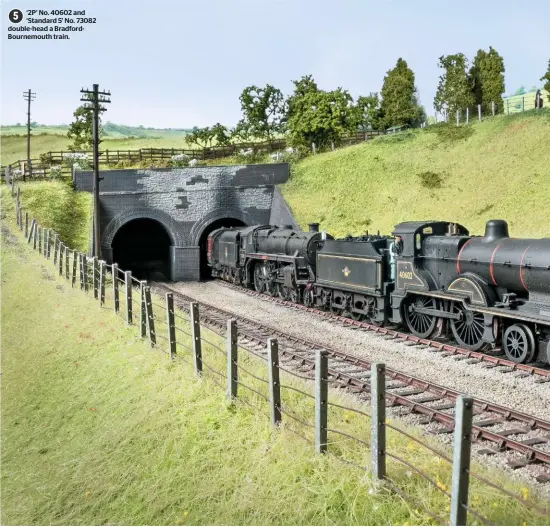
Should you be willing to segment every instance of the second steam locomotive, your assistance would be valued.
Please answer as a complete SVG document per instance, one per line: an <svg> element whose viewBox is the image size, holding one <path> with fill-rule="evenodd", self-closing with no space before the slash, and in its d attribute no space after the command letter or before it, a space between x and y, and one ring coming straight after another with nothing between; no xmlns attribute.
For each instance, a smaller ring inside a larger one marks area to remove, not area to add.
<svg viewBox="0 0 550 527"><path fill-rule="evenodd" d="M550 363L550 238L534 239L510 238L505 220L492 220L487 222L484 236L470 236L468 230L460 224L444 221L404 222L397 225L391 236L369 235L339 239L318 231L318 224L310 224L308 233L285 226L260 225L242 228L220 228L210 233L207 243L207 260L213 276L274 296L379 325L390 323L404 326L416 336L428 339L440 336L452 336L461 347L474 351L501 346L507 357L517 363L539 362Z"/></svg>

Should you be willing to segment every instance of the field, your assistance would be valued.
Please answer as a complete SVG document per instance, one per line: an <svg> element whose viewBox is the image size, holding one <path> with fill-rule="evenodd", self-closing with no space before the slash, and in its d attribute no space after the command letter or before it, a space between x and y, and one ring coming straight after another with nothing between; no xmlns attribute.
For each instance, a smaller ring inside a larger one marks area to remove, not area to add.
<svg viewBox="0 0 550 527"><path fill-rule="evenodd" d="M334 455L314 456L311 446L294 436L283 426L276 432L271 427L266 406L256 397L246 398L260 409L251 409L239 400L230 405L207 371L202 379L194 378L191 366L179 360L172 362L137 336L137 327L128 327L106 307L57 276L55 267L24 243L12 220L14 207L4 188L2 192L2 383L2 524L34 524L89 525L108 524L343 525L430 525L434 521L422 511L422 505L445 517L449 509L445 497L402 466L390 466L392 477L416 505L412 505L384 487L374 489L367 472L341 463ZM546 518L476 482L470 490L471 505L497 524L545 525ZM388 433L388 448L430 473L441 489L448 489L450 474L445 462L407 438ZM362 436L369 426L361 415L340 412L331 417L331 425ZM335 440L329 449L368 465L368 450ZM225 361L205 345L204 360L221 370ZM256 361L240 355L239 362L256 375L264 374ZM290 394L284 398L291 409L303 410L303 396ZM532 499L532 490L508 481L511 491ZM474 470L505 484L506 476L474 466ZM28 206L30 197L39 191L38 187L22 192L23 205ZM223 339L206 333L208 340L223 346ZM308 390L299 380L295 387Z"/></svg>
<svg viewBox="0 0 550 527"><path fill-rule="evenodd" d="M408 220L445 219L461 223L475 234L483 234L485 221L495 217L508 220L512 236L537 237L550 236L550 164L546 145L550 144L550 110L533 112L497 117L462 127L442 124L408 132L376 138L367 143L307 158L293 167L290 182L280 187L299 224L304 226L309 222L317 222L332 235L361 234L367 230L389 234L397 223Z"/></svg>
<svg viewBox="0 0 550 527"><path fill-rule="evenodd" d="M524 106L525 110L532 109L535 107L535 101L536 91L532 91L526 93L522 95L514 95L504 98L504 107L506 111L506 101L508 101L508 107L510 113L515 113L522 112L522 103ZM546 92L545 90L541 90L541 95L543 99L543 108L548 108L550 105L550 93Z"/></svg>

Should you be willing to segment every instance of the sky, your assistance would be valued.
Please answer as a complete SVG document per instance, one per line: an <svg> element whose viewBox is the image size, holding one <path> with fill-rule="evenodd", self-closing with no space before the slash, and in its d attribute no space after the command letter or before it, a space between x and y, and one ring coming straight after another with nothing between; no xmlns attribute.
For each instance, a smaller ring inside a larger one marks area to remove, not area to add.
<svg viewBox="0 0 550 527"><path fill-rule="evenodd" d="M288 95L292 90L292 81L311 73L321 89L331 90L341 86L356 97L380 90L385 74L401 56L414 71L420 100L430 115L439 78L438 57L462 51L471 61L479 48L494 47L505 59L506 95L521 87L540 86L550 58L550 1L528 3L486 0L377 0L190 0L69 0L1 0L1 124L12 124L26 121L26 106L22 92L30 88L37 94L32 109L32 120L42 124L71 123L73 110L79 105L81 87L91 88L94 83L113 94L104 119L118 124L181 128L211 125L218 122L232 127L241 117L239 95L245 86L272 84ZM96 22L68 40L8 40L8 13L13 9L86 9L86 17L96 17Z"/></svg>

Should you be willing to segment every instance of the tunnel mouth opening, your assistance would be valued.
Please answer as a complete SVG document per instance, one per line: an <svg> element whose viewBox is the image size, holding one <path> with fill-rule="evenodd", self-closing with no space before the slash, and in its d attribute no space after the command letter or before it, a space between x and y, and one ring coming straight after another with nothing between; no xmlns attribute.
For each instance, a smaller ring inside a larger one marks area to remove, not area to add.
<svg viewBox="0 0 550 527"><path fill-rule="evenodd" d="M200 280L207 280L211 279L211 270L208 265L207 260L207 239L209 234L213 231L220 228L245 227L246 225L244 222L235 218L223 218L213 222L205 228L201 235L199 240L200 256Z"/></svg>
<svg viewBox="0 0 550 527"><path fill-rule="evenodd" d="M158 221L147 218L139 218L126 223L118 230L112 241L113 261L117 263L120 269L132 272L132 276L139 280L169 280L171 276L170 254L171 238L163 225Z"/></svg>

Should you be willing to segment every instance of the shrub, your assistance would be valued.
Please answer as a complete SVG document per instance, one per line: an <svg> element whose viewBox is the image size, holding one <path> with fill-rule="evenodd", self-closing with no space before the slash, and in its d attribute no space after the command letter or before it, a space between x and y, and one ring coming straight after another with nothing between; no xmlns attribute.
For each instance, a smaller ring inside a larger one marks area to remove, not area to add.
<svg viewBox="0 0 550 527"><path fill-rule="evenodd" d="M429 189L441 188L443 182L443 178L440 174L430 171L426 171L419 174L418 175L421 181L422 186Z"/></svg>

